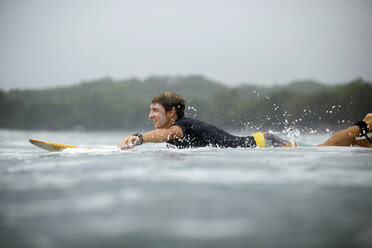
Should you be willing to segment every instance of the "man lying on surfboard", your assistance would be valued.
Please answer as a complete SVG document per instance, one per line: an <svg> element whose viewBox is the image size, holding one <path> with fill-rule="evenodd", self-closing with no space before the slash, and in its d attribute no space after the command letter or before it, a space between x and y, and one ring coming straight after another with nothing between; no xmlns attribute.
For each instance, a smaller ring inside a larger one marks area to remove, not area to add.
<svg viewBox="0 0 372 248"><path fill-rule="evenodd" d="M152 101L150 108L149 118L153 120L155 130L143 134L137 133L122 140L118 143L118 148L124 150L132 148L143 143L153 142L154 143L165 142L172 146L179 148L190 148L210 146L223 148L248 147L296 147L296 144L282 139L273 133L261 132L256 133L251 136L242 137L232 135L219 128L196 119L184 117L185 101L182 97L175 93L171 92L165 92L157 95ZM324 143L318 146L359 146L372 147L370 140L366 134L372 130L372 114L367 114L364 120L359 122L354 126L339 132L334 135ZM360 135L364 135L367 139L357 140Z"/></svg>

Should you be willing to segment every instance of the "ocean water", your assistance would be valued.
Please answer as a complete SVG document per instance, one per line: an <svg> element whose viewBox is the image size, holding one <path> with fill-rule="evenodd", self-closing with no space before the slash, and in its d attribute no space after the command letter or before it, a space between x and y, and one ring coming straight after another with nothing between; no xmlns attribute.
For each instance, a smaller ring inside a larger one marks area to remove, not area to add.
<svg viewBox="0 0 372 248"><path fill-rule="evenodd" d="M121 132L45 132L0 130L0 247L210 247L372 247L372 149L349 147L325 147L234 149L205 148L180 150L167 148L165 144L145 144L128 151L117 151L116 144L130 133ZM62 152L50 153L28 143L29 138L94 148L92 150L68 149ZM327 135L301 135L300 141L316 145L326 140Z"/></svg>

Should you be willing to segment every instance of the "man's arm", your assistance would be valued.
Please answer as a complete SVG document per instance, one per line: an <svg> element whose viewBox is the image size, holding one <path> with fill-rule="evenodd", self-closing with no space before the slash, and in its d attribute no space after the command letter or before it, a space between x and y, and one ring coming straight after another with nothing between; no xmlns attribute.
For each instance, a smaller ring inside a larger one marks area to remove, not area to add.
<svg viewBox="0 0 372 248"><path fill-rule="evenodd" d="M172 126L172 127L164 129L157 129L144 134L142 134L143 138L143 143L150 143L148 142L156 143L167 142L171 140L183 138L183 133L182 129L178 126ZM132 148L140 143L140 138L137 136L130 136L126 138L119 142L118 147L120 149L125 150L130 149Z"/></svg>
<svg viewBox="0 0 372 248"><path fill-rule="evenodd" d="M349 128L341 131L340 131L335 134L324 143L317 146L348 146L352 145L363 146L372 146L366 142L362 141L357 141L356 138L360 136L361 132L360 128L357 126L353 126ZM369 132L371 132L372 130L372 113L370 113L366 115L366 116L363 120L369 127Z"/></svg>

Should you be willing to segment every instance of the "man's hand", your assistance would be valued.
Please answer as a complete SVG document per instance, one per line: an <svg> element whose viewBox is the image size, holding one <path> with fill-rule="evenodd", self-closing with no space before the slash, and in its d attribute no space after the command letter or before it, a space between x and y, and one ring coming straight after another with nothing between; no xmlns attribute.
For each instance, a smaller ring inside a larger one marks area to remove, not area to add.
<svg viewBox="0 0 372 248"><path fill-rule="evenodd" d="M372 132L372 113L368 113L364 119L362 120L366 123L367 123L368 126L369 124L369 132Z"/></svg>
<svg viewBox="0 0 372 248"><path fill-rule="evenodd" d="M154 143L167 142L170 140L178 139L183 137L183 133L182 129L178 126L173 126L169 128L159 129L157 129L144 134L142 134L143 139L143 143L153 142ZM124 150L130 149L141 143L141 141L139 137L134 135L131 136L126 138L119 142L118 147L119 149Z"/></svg>
<svg viewBox="0 0 372 248"><path fill-rule="evenodd" d="M124 139L118 143L118 148L121 150L126 150L130 149L134 147L138 144L140 143L140 138L137 136L131 136Z"/></svg>

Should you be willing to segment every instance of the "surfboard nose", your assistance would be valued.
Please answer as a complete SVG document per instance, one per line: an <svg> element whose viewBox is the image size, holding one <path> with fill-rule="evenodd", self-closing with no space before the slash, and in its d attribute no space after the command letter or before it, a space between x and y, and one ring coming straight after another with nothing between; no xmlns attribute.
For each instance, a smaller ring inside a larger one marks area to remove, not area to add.
<svg viewBox="0 0 372 248"><path fill-rule="evenodd" d="M29 139L29 142L38 147L52 152L56 152L61 151L67 148L78 148L85 149L89 149L91 148L80 147L63 144L56 143L44 141L33 139Z"/></svg>

